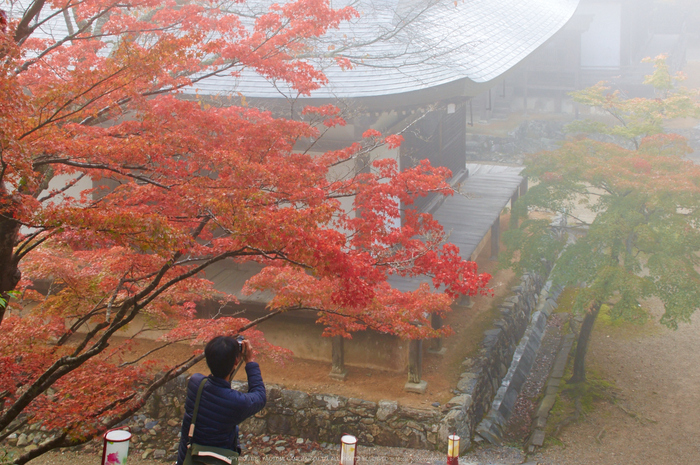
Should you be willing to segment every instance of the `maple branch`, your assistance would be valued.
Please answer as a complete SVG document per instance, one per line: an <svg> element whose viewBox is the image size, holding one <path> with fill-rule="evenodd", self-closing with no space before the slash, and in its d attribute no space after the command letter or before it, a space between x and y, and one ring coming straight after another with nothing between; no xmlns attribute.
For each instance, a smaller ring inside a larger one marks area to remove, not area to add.
<svg viewBox="0 0 700 465"><path fill-rule="evenodd" d="M148 351L132 361L124 362L117 367L121 368L135 364L137 363L153 353L154 353L173 344L188 340L192 340L194 338L188 338L184 339L181 339L177 341L173 341L167 342L158 347L152 349Z"/></svg>
<svg viewBox="0 0 700 465"><path fill-rule="evenodd" d="M287 255L280 251L272 251L268 252L254 247L247 246L247 249L253 250L258 252L258 254L253 254L261 256L269 260L282 260L286 262L300 267L304 269L311 269L311 266L301 262L291 259Z"/></svg>
<svg viewBox="0 0 700 465"><path fill-rule="evenodd" d="M19 421L14 426L10 427L0 435L0 442L3 442L8 436L22 428L29 422L29 416ZM8 393L9 395L9 391L4 391L3 394Z"/></svg>
<svg viewBox="0 0 700 465"><path fill-rule="evenodd" d="M171 186L164 185L148 177L139 175L132 172L126 171L120 169L106 164L96 163L79 162L66 158L43 158L34 161L33 166L36 167L49 164L60 164L87 169L103 170L108 171L130 178L159 187L166 190L170 190Z"/></svg>
<svg viewBox="0 0 700 465"><path fill-rule="evenodd" d="M181 339L167 342L160 346L150 350L136 359L128 362L125 362L119 365L120 368L134 364L145 358L155 352L171 345L194 339L193 336L189 338ZM294 307L295 308L288 308L274 311L247 324L238 329L240 333L255 326L262 322L267 320L283 312L301 309L303 309Z"/></svg>
<svg viewBox="0 0 700 465"><path fill-rule="evenodd" d="M589 223L582 219L570 213L570 209L565 210L565 214L569 217L573 219L582 225L589 225L592 223Z"/></svg>
<svg viewBox="0 0 700 465"><path fill-rule="evenodd" d="M119 399L117 399L110 403L102 407L95 412L91 414L91 417L98 417L105 412L112 409L121 404L123 404L134 398L138 394L134 393L130 394Z"/></svg>
<svg viewBox="0 0 700 465"><path fill-rule="evenodd" d="M81 173L78 177L74 179L69 182L62 188L58 190L54 190L45 196L36 200L39 202L44 202L49 200L65 192L72 187L76 185L79 181L83 179L86 175L85 173Z"/></svg>
<svg viewBox="0 0 700 465"><path fill-rule="evenodd" d="M171 279L159 287L159 284L166 272L172 268L182 254L179 253L159 270L149 285L136 295L135 300L145 299L139 305L143 308L155 299L159 295L176 284L199 273L212 264L227 258L238 256L250 256L259 254L247 253L242 253L247 247L238 250L220 254L214 257L204 261L204 263L185 272Z"/></svg>
<svg viewBox="0 0 700 465"><path fill-rule="evenodd" d="M105 319L106 322L109 322L111 314L112 307L118 295L121 288L123 287L126 276L126 272L120 279L115 289L114 290L106 308Z"/></svg>
<svg viewBox="0 0 700 465"><path fill-rule="evenodd" d="M55 110L51 116L28 131L19 136L16 140L21 140L48 125L68 118L79 113L93 103L103 98L121 88L127 86L125 84L104 92L88 100L67 113L58 117L62 110L68 107L79 99L98 87L102 84L112 79L128 69L123 67L95 82L74 97L67 100Z"/></svg>
<svg viewBox="0 0 700 465"><path fill-rule="evenodd" d="M176 91L192 85L201 81L217 75L222 72L230 69L238 65L240 61L236 59L229 63L221 66L216 69L193 78L191 76L195 74L195 72L188 73L181 75L189 77L189 82L162 88L160 89L143 92L139 95L142 97L148 97ZM126 101L132 100L130 99Z"/></svg>
<svg viewBox="0 0 700 465"><path fill-rule="evenodd" d="M243 332L251 328L256 326L260 323L268 320L279 314L284 313L290 311L301 310L306 309L299 307L285 307L285 308L274 310L267 314L254 320L243 326L237 331Z"/></svg>
<svg viewBox="0 0 700 465"><path fill-rule="evenodd" d="M77 345L72 354L71 357L77 357L88 344L101 330L110 326L109 322L105 321L97 324L92 330L88 331L81 342Z"/></svg>
<svg viewBox="0 0 700 465"><path fill-rule="evenodd" d="M43 229L35 232L27 235L23 240L17 247L14 254L18 262L20 260L25 257L24 256L47 240L53 235L55 234L55 231L47 232ZM45 233L45 236L33 242L31 241L38 236Z"/></svg>
<svg viewBox="0 0 700 465"><path fill-rule="evenodd" d="M354 42L350 45L338 47L330 54L327 56L337 56L353 60L349 55L344 55L343 51L355 49L359 47L365 47L394 38L411 22L401 20L399 26L389 31L374 37L373 39L362 42ZM366 54L356 58L356 62L363 65ZM307 57L314 57L314 55L310 55Z"/></svg>
<svg viewBox="0 0 700 465"><path fill-rule="evenodd" d="M215 76L224 71L231 69L239 64L239 60L232 60L231 62L212 71L190 79L189 82L161 88L156 90L144 91L139 94L140 97L149 97L177 91L213 76ZM80 121L79 125L89 125L97 121L99 118L104 116L116 106L122 106L132 101L132 97L124 97L116 102L116 104L106 106L98 111L96 115L91 115ZM190 73L184 74L181 76L192 76L194 72Z"/></svg>
<svg viewBox="0 0 700 465"><path fill-rule="evenodd" d="M378 148L388 144L383 140L375 139L372 144L364 146L358 151L351 154L347 157L339 160L333 163L328 164L329 167L333 167L341 165L346 162L369 154ZM402 129L395 134L402 135L431 113L435 109L431 107L424 113L409 123ZM315 140L312 146L320 139ZM308 149L303 153L307 153Z"/></svg>
<svg viewBox="0 0 700 465"><path fill-rule="evenodd" d="M27 70L32 65L40 60L51 52L61 47L67 42L76 40L80 34L81 34L91 27L94 22L101 17L111 11L111 9L118 4L113 4L102 11L96 16L84 22L84 23L77 32L69 31L69 35L65 37L48 47L36 56L25 62L18 68L14 72L15 75L19 74ZM68 5L67 7L51 15L40 23L37 23L33 28L27 28L21 40L17 38L21 28L18 26L15 36L15 40L17 43L21 43L38 27L61 12L67 11ZM40 0L43 4L45 0Z"/></svg>
<svg viewBox="0 0 700 465"><path fill-rule="evenodd" d="M106 115L113 107L113 105L108 105L97 111L96 115L91 115L79 122L79 125L89 125L96 122L102 117ZM118 107L122 106L131 101L133 99L130 97L125 97L118 100L114 105Z"/></svg>
<svg viewBox="0 0 700 465"><path fill-rule="evenodd" d="M431 251L437 250L440 244L447 242L447 238L446 238L438 242L435 241L429 242L430 246L425 247L416 254L403 260L385 261L379 261L381 253L376 256L377 260L374 264L377 266L386 267L398 270L410 269L410 264L415 262L415 260L426 255ZM390 253L390 250L386 251Z"/></svg>
<svg viewBox="0 0 700 465"><path fill-rule="evenodd" d="M130 417L144 405L146 400L159 388L171 380L184 373L205 358L205 353L195 356L193 355L184 362L168 370L155 380L144 392L137 396L133 406L128 409L119 415L114 417L109 417L103 420L103 424L107 424L110 427Z"/></svg>
<svg viewBox="0 0 700 465"><path fill-rule="evenodd" d="M329 167L335 167L347 162L364 156L369 154L377 148L383 145L382 143L376 142L372 144L364 146L359 150L351 154L344 158L328 164Z"/></svg>
<svg viewBox="0 0 700 465"><path fill-rule="evenodd" d="M172 328L170 325L157 326L155 325L147 327L142 324L141 328L129 336L127 340L132 341L137 340L143 334L148 332L159 331L166 331ZM115 350L107 356L107 358L111 357L117 351Z"/></svg>
<svg viewBox="0 0 700 465"><path fill-rule="evenodd" d="M103 297L90 311L79 318L74 322L71 326L61 337L56 343L56 346L62 346L69 340L72 335L76 333L79 328L93 317L103 310L105 308L100 304L104 301Z"/></svg>
<svg viewBox="0 0 700 465"><path fill-rule="evenodd" d="M45 0L33 0L32 4L26 10L24 15L18 24L13 38L16 43L20 43L33 32L34 28L30 28L29 25L33 19L39 15L45 3Z"/></svg>

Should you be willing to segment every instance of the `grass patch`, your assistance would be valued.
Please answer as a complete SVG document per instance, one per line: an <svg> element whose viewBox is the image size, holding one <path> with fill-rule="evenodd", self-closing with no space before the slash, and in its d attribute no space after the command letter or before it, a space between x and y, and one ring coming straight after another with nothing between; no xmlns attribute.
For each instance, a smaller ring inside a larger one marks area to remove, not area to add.
<svg viewBox="0 0 700 465"><path fill-rule="evenodd" d="M622 318L614 318L611 316L610 307L606 304L602 304L596 323L601 326L604 326L612 328L622 328L626 326L632 326L637 328L643 324L639 322L632 322L625 320Z"/></svg>
<svg viewBox="0 0 700 465"><path fill-rule="evenodd" d="M555 404L550 412L545 433L547 438L556 439L561 429L569 425L578 423L587 415L594 411L598 403L603 402L615 403L619 389L615 384L603 377L601 373L590 366L587 370L587 381L579 383L569 384L564 380L571 378L572 372L573 359L571 356L556 398Z"/></svg>
<svg viewBox="0 0 700 465"><path fill-rule="evenodd" d="M571 313L577 293L578 293L578 289L573 287L567 287L562 291L557 300L557 306L554 310L554 313Z"/></svg>

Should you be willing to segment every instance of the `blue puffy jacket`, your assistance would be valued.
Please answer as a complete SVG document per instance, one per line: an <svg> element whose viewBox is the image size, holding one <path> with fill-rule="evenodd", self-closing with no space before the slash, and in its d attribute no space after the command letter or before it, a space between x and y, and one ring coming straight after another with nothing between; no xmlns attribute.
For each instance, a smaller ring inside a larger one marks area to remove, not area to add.
<svg viewBox="0 0 700 465"><path fill-rule="evenodd" d="M266 402L266 392L259 366L256 362L250 362L245 365L248 381L248 393L242 393L232 389L230 383L224 379L210 375L202 393L193 439L193 443L238 450L238 424L247 418L262 410ZM193 374L188 382L185 406L185 413L182 424L181 436L178 453L177 465L182 465L186 454L189 430L198 388L205 376L201 374Z"/></svg>

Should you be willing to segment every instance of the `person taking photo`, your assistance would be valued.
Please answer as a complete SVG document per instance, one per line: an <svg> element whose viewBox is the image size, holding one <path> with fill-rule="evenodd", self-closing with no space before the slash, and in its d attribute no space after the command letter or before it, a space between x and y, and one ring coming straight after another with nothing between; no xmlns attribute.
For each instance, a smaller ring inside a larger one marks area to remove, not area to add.
<svg viewBox="0 0 700 465"><path fill-rule="evenodd" d="M205 348L206 361L211 373L202 391L194 434L192 442L203 445L223 448L241 452L238 436L239 424L264 408L266 401L266 392L259 365L254 360L254 354L249 340L243 340L240 344L236 338L227 336L217 336L208 342ZM202 374L196 373L191 376L188 382L183 421L176 465L183 465L187 451L188 435L199 385L206 377ZM231 388L231 381L241 360L245 360L245 366L248 382L248 393L242 393Z"/></svg>

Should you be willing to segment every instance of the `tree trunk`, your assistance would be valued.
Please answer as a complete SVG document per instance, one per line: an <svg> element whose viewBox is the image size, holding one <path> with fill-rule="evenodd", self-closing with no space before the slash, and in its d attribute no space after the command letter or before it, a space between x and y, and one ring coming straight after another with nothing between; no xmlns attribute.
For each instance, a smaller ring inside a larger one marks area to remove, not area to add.
<svg viewBox="0 0 700 465"><path fill-rule="evenodd" d="M10 298L9 292L15 289L21 278L21 274L18 268L17 258L14 253L14 249L19 231L20 225L5 207L0 212L0 317L1 324ZM6 200L8 196L2 196L1 199Z"/></svg>
<svg viewBox="0 0 700 465"><path fill-rule="evenodd" d="M596 301L591 304L585 316L579 333L573 367L573 375L568 381L568 383L578 383L586 380L585 363L585 357L587 353L588 345L594 324L600 310L601 303Z"/></svg>

